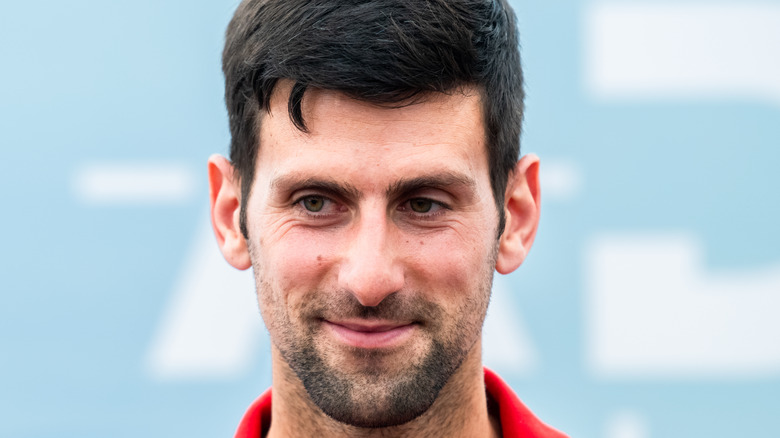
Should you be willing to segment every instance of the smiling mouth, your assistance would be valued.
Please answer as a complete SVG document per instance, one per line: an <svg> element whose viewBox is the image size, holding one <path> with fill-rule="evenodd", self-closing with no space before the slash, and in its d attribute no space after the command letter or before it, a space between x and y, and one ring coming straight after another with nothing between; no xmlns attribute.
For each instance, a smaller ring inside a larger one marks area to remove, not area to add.
<svg viewBox="0 0 780 438"><path fill-rule="evenodd" d="M372 321L366 320L332 321L323 319L323 324L338 341L352 347L368 349L379 349L396 347L408 340L417 328L418 324L413 322Z"/></svg>

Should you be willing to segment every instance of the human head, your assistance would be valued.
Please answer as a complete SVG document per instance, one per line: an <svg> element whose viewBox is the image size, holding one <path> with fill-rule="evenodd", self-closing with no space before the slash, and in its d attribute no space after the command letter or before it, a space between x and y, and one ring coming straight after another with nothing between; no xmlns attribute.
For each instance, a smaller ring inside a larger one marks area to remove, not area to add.
<svg viewBox="0 0 780 438"><path fill-rule="evenodd" d="M506 230L497 240L498 213L492 194L480 96L476 89L464 88L453 94L432 93L413 105L390 108L354 99L338 91L312 89L305 95L304 112L310 131L302 134L287 115L287 105L293 82L282 80L271 98L271 109L263 120L252 195L247 201L248 239L240 235L240 186L231 162L215 154L208 162L213 221L217 241L228 263L239 269L253 268L260 311L270 336L275 400L286 400L288 413L306 412L311 418L279 413L292 432L287 435L314 436L314 431L300 432L297 428L404 427L396 432L415 435L414 429L454 416L478 414L485 408L481 361L481 331L489 299L494 270L505 274L519 267L532 243L538 219L538 159L531 154L517 161L505 194Z"/></svg>
<svg viewBox="0 0 780 438"><path fill-rule="evenodd" d="M289 116L299 129L306 131L301 105L306 90L311 87L339 91L359 100L386 105L407 105L429 92L450 93L465 85L476 87L481 93L492 192L499 212L499 235L504 227L503 200L508 177L518 158L524 93L514 14L505 0L350 0L328 1L288 0L244 0L238 8L228 27L223 59L226 88L225 94L231 133L230 156L241 184L241 232L247 237L246 202L250 195L259 143L258 134L263 112L268 111L271 94L280 80L287 79L295 82L288 103Z"/></svg>

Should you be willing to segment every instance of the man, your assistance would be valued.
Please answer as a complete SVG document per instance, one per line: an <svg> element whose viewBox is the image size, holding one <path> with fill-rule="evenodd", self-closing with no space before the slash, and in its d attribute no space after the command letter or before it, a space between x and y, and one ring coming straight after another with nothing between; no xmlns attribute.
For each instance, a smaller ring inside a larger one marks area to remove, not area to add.
<svg viewBox="0 0 780 438"><path fill-rule="evenodd" d="M260 311L271 336L272 388L247 411L236 437L563 437L536 419L497 376L481 366L481 332L495 270L506 275L520 266L533 242L539 217L538 158L529 154L518 161L523 89L513 12L503 0L244 0L229 25L223 59L231 134L231 160L215 155L209 161L212 224L224 257L237 269L254 268Z"/></svg>

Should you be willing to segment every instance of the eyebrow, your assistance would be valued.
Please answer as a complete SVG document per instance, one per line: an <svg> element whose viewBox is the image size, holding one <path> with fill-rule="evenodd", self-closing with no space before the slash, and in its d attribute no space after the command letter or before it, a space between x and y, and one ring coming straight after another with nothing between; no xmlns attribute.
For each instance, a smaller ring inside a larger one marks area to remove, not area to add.
<svg viewBox="0 0 780 438"><path fill-rule="evenodd" d="M295 173L279 176L271 181L271 190L289 193L305 189L319 190L352 199L359 199L363 197L361 191L352 184L338 181L330 178L312 177L305 177ZM471 178L463 174L447 171L438 173L405 179L401 179L388 186L385 191L387 197L396 197L408 193L428 188L437 188L441 189L459 187L466 189L473 192L476 188L476 182Z"/></svg>
<svg viewBox="0 0 780 438"><path fill-rule="evenodd" d="M281 191L291 193L299 190L310 189L326 192L353 199L358 199L362 196L360 192L354 185L347 183L339 182L333 179L316 177L302 178L296 174L287 174L274 179L271 183L271 189L274 191Z"/></svg>
<svg viewBox="0 0 780 438"><path fill-rule="evenodd" d="M442 189L446 188L461 187L473 192L476 188L476 182L471 178L463 174L452 172L442 172L439 173L406 179L402 179L390 185L386 190L386 195L390 197L412 192L427 188L437 188Z"/></svg>

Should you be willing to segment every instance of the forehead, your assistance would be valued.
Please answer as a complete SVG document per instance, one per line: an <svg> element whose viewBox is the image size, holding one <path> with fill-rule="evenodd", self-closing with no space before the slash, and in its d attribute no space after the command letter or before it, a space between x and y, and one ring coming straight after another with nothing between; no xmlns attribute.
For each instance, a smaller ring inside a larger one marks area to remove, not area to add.
<svg viewBox="0 0 780 438"><path fill-rule="evenodd" d="M283 80L272 95L269 112L263 115L260 125L260 148L256 169L256 177L283 175L287 173L314 173L355 178L355 173L380 177L386 182L398 177L416 177L432 171L462 173L475 177L483 173L487 177L487 161L486 138L480 93L472 88L463 88L448 94L432 93L413 103L393 106L379 105L354 99L341 92L317 89L307 90L301 107L308 132L303 132L294 126L288 115L288 98L292 84Z"/></svg>

